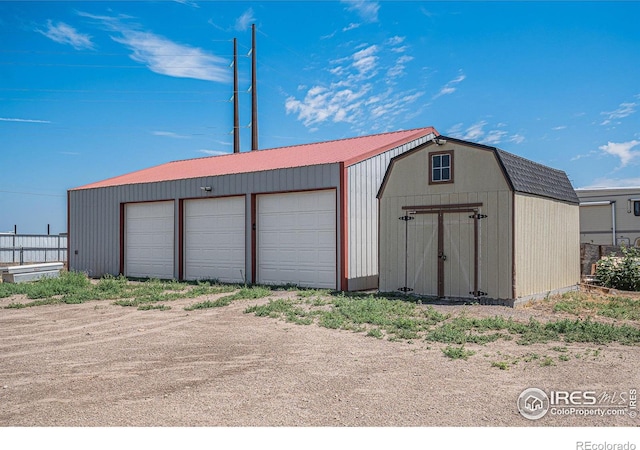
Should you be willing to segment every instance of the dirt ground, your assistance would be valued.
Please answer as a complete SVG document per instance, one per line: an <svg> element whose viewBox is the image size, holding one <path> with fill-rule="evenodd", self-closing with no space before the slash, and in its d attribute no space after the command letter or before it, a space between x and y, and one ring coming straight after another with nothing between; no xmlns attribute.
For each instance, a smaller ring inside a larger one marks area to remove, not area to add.
<svg viewBox="0 0 640 450"><path fill-rule="evenodd" d="M268 426L377 427L420 426L574 426L640 426L640 419L624 416L547 415L538 421L522 418L515 403L525 388L536 387L545 390L586 390L618 395L640 387L640 346L550 343L521 346L513 340L465 347L477 352L467 360L452 360L443 355L444 344L421 341L412 343L381 340L358 333L288 323L244 313L245 307L268 300L239 300L227 307L190 311L181 309L195 301L190 299L171 302L172 309L144 311L113 305L111 301L94 301L76 305L52 305L20 309L0 309L0 426L208 426ZM504 315L527 321L530 316L545 318L551 313L542 309L489 306L435 306L439 310L449 312L465 311L469 315ZM492 366L493 361L518 360L505 371ZM526 357L533 354L552 357L553 366ZM567 362L560 360L558 346L566 347ZM1 308L16 299L1 299ZM296 295L284 291L273 296Z"/></svg>

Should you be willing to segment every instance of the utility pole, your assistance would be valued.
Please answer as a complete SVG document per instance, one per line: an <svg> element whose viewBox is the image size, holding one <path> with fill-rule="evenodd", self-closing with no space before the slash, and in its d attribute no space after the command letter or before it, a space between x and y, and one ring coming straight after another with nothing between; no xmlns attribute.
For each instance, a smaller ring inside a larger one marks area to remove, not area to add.
<svg viewBox="0 0 640 450"><path fill-rule="evenodd" d="M258 128L257 105L257 76L256 71L257 67L256 60L256 45L255 24L252 24L252 114L251 127L252 133L251 150L258 150Z"/></svg>
<svg viewBox="0 0 640 450"><path fill-rule="evenodd" d="M238 94L238 79L237 56L237 40L235 37L233 40L233 56L234 78L233 98L234 110L234 124L233 128L234 142L234 153L240 153L240 145L239 122L239 117Z"/></svg>

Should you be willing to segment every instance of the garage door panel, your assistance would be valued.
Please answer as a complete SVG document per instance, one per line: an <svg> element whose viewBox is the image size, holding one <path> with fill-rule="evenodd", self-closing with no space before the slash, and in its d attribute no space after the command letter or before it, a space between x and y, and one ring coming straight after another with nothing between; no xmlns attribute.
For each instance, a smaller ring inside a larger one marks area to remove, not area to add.
<svg viewBox="0 0 640 450"><path fill-rule="evenodd" d="M257 258L258 282L272 284L290 283L310 287L336 288L336 196L334 190L281 194L266 194L258 197L258 221Z"/></svg>
<svg viewBox="0 0 640 450"><path fill-rule="evenodd" d="M191 200L185 202L184 223L185 279L217 279L224 282L244 282L245 260L245 197L230 197L228 198Z"/></svg>
<svg viewBox="0 0 640 450"><path fill-rule="evenodd" d="M174 277L174 201L149 203L127 204L125 208L125 275L134 277L170 279Z"/></svg>

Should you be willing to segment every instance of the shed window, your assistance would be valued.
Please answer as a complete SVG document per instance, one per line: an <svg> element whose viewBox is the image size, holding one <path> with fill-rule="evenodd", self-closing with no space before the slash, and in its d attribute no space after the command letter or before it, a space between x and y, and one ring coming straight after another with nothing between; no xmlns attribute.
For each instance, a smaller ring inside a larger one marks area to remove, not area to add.
<svg viewBox="0 0 640 450"><path fill-rule="evenodd" d="M634 215L636 216L640 216L640 201L634 201Z"/></svg>
<svg viewBox="0 0 640 450"><path fill-rule="evenodd" d="M449 183L453 182L453 152L451 151L446 152L430 153L430 175L429 182L430 184L439 183Z"/></svg>

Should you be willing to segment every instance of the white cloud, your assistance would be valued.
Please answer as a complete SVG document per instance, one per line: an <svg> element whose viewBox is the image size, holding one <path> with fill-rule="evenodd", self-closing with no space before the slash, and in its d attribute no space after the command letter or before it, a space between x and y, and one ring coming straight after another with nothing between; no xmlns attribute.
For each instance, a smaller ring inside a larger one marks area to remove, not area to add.
<svg viewBox="0 0 640 450"><path fill-rule="evenodd" d="M200 7L196 2L189 0L172 0L178 3L183 4L191 7L198 8Z"/></svg>
<svg viewBox="0 0 640 450"><path fill-rule="evenodd" d="M591 151L585 154L579 154L571 158L570 161L576 161L581 159L590 157L598 153L594 150Z"/></svg>
<svg viewBox="0 0 640 450"><path fill-rule="evenodd" d="M366 77L375 75L376 64L379 58L375 54L378 50L378 45L372 45L353 54L353 67L357 69L361 77Z"/></svg>
<svg viewBox="0 0 640 450"><path fill-rule="evenodd" d="M405 55L398 57L395 65L390 68L387 72L387 77L392 79L404 75L405 73L406 64L414 59L413 57Z"/></svg>
<svg viewBox="0 0 640 450"><path fill-rule="evenodd" d="M420 7L420 10L423 15L430 18L435 16L436 15L425 8L424 7Z"/></svg>
<svg viewBox="0 0 640 450"><path fill-rule="evenodd" d="M74 28L62 22L55 24L50 20L47 21L47 30L35 30L50 39L58 43L72 45L76 50L93 49L94 45L90 35L80 33Z"/></svg>
<svg viewBox="0 0 640 450"><path fill-rule="evenodd" d="M342 31L344 32L359 28L360 26L360 24L356 23L350 23L348 26L343 28Z"/></svg>
<svg viewBox="0 0 640 450"><path fill-rule="evenodd" d="M461 73L457 77L451 80L444 85L437 94L432 97L435 99L442 96L451 94L457 90L456 85L462 82L467 77Z"/></svg>
<svg viewBox="0 0 640 450"><path fill-rule="evenodd" d="M425 104L420 102L426 93L417 89L398 89L394 80L404 75L406 68L414 59L412 55L390 52L391 46L403 42L404 38L396 36L376 44L368 43L350 45L355 49L351 54L339 55L330 61L324 73L329 75L329 81L316 81L308 86L299 87L299 93L288 96L285 100L285 109L287 114L293 114L309 129L316 128L323 123L347 123L358 133L363 133L398 128L394 121L403 113L406 120L413 114L422 110Z"/></svg>
<svg viewBox="0 0 640 450"><path fill-rule="evenodd" d="M635 159L640 157L640 151L632 151L632 149L640 144L640 141L634 140L628 142L618 143L609 142L605 145L600 146L599 149L605 153L619 158L621 163L620 167L624 167Z"/></svg>
<svg viewBox="0 0 640 450"><path fill-rule="evenodd" d="M601 112L601 116L602 115L606 116L605 120L599 125L606 125L610 124L613 120L618 119L624 118L636 112L636 108L638 104L634 102L626 102L620 104L616 110L607 112Z"/></svg>
<svg viewBox="0 0 640 450"><path fill-rule="evenodd" d="M302 101L298 100L293 97L287 98L285 105L286 113L298 113L298 119L302 121L307 126L323 122L332 118L334 122L353 122L353 115L362 104L362 97L370 91L370 85L363 85L360 90L356 92L347 88L343 89L339 89L334 86L331 89L320 86L316 86L310 89Z"/></svg>
<svg viewBox="0 0 640 450"><path fill-rule="evenodd" d="M481 143L487 145L496 146L504 141L520 144L524 141L524 136L517 134L509 135L509 132L498 128L504 128L508 125L504 123L499 123L491 128L494 128L486 132L485 129L488 124L484 119L464 129L464 123L456 123L447 130L447 134L453 137L464 140Z"/></svg>
<svg viewBox="0 0 640 450"><path fill-rule="evenodd" d="M459 136L463 126L463 123L457 123L452 126L447 130L447 134L452 135L450 136L455 137Z"/></svg>
<svg viewBox="0 0 640 450"><path fill-rule="evenodd" d="M394 37L389 38L386 43L389 45L394 46L398 45L404 42L405 41L405 37L398 36L394 36Z"/></svg>
<svg viewBox="0 0 640 450"><path fill-rule="evenodd" d="M153 72L174 77L195 79L220 82L228 82L230 78L227 61L221 58L208 53L198 48L176 43L163 37L150 32L136 31L128 29L120 30L121 36L112 37L113 40L130 48L134 52L130 57L134 60L144 64Z"/></svg>
<svg viewBox="0 0 640 450"><path fill-rule="evenodd" d="M425 94L424 92L416 92L416 93L404 96L403 98L402 96L402 101L407 103L411 103L417 100Z"/></svg>
<svg viewBox="0 0 640 450"><path fill-rule="evenodd" d="M0 121L7 122L31 123L42 123L47 124L52 123L52 122L45 120L30 119L12 118L0 118Z"/></svg>
<svg viewBox="0 0 640 450"><path fill-rule="evenodd" d="M580 189L601 188L632 187L640 187L640 178L625 178L621 179L603 178L598 178L590 184L585 186L581 186Z"/></svg>
<svg viewBox="0 0 640 450"><path fill-rule="evenodd" d="M346 10L356 12L365 22L372 23L378 21L378 12L380 7L379 3L374 1L360 0L342 0L342 2L349 5Z"/></svg>
<svg viewBox="0 0 640 450"><path fill-rule="evenodd" d="M493 130L488 132L484 138L480 142L480 143L493 146L499 144L502 140L508 133L502 130Z"/></svg>
<svg viewBox="0 0 640 450"><path fill-rule="evenodd" d="M483 131L483 127L487 125L487 121L481 121L477 123L470 126L465 132L462 138L463 140L477 141L484 136L485 132Z"/></svg>
<svg viewBox="0 0 640 450"><path fill-rule="evenodd" d="M164 75L181 78L188 78L219 82L228 82L231 78L227 60L206 52L199 48L174 42L162 36L146 31L140 31L140 27L126 25L123 21L133 17L121 15L116 17L95 15L82 12L76 12L79 16L97 20L110 31L116 33L111 39L126 46L133 52L130 56L133 60L144 64L153 72Z"/></svg>
<svg viewBox="0 0 640 450"><path fill-rule="evenodd" d="M407 51L408 50L408 46L399 46L401 47L397 47L391 48L391 51L395 53L403 53Z"/></svg>
<svg viewBox="0 0 640 450"><path fill-rule="evenodd" d="M200 153L202 153L211 156L216 156L228 154L230 153L225 151L212 150L202 149L197 151Z"/></svg>
<svg viewBox="0 0 640 450"><path fill-rule="evenodd" d="M552 128L552 130L557 131L562 130L567 128L568 127L563 125L561 126L557 126Z"/></svg>
<svg viewBox="0 0 640 450"><path fill-rule="evenodd" d="M152 134L157 136L166 137L177 139L189 139L190 137L191 136L181 135L173 132L161 131L154 131Z"/></svg>
<svg viewBox="0 0 640 450"><path fill-rule="evenodd" d="M237 31L244 31L248 29L250 24L255 21L254 13L252 8L247 9L236 21L234 28Z"/></svg>

